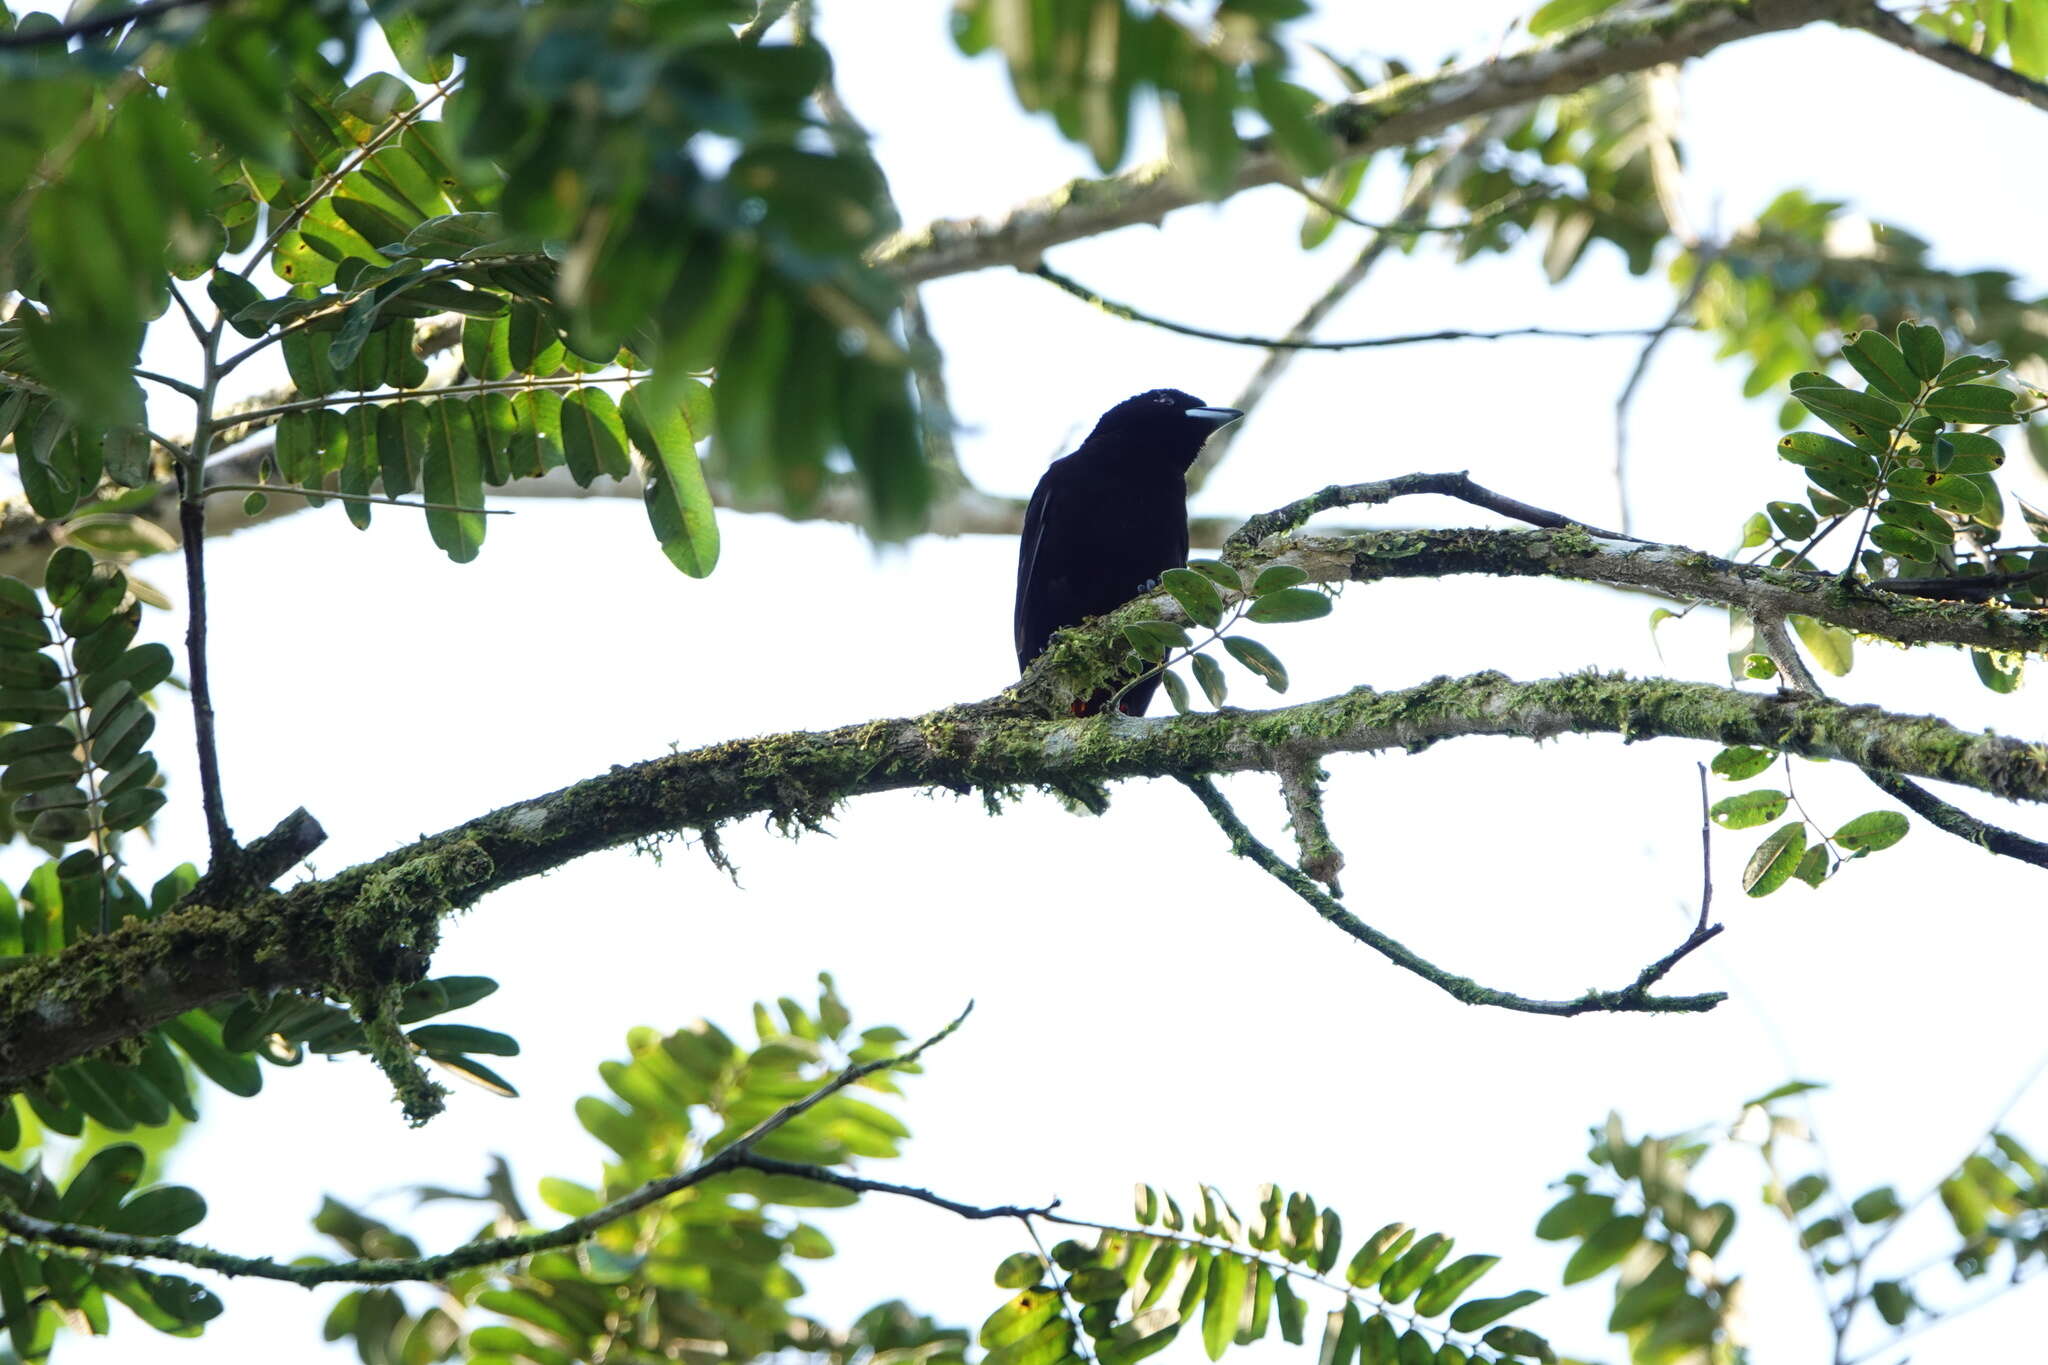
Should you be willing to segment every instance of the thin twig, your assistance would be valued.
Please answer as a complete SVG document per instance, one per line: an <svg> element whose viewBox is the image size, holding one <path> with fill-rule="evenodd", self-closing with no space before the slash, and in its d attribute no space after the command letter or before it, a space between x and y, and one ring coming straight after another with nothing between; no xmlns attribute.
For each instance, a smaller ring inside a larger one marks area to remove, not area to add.
<svg viewBox="0 0 2048 1365"><path fill-rule="evenodd" d="M1209 777L1180 777L1195 795L1229 839L1233 853L1248 858L1307 902L1322 918L1384 956L1395 965L1413 973L1466 1004L1485 1005L1546 1016L1567 1017L1596 1012L1705 1012L1726 999L1724 991L1687 996L1653 996L1648 990L1680 961L1721 932L1719 924L1694 931L1681 945L1639 973L1633 984L1617 990L1590 991L1572 1000L1541 1000L1495 989L1438 967L1387 935L1362 922L1300 870L1288 864L1250 832Z"/></svg>
<svg viewBox="0 0 2048 1365"><path fill-rule="evenodd" d="M966 483L960 464L955 439L957 427L944 374L943 356L933 335L917 289L905 290L902 306L905 340L920 410L920 425L927 464L944 479Z"/></svg>
<svg viewBox="0 0 2048 1365"><path fill-rule="evenodd" d="M515 379L471 382L434 387L370 391L347 391L306 399L293 400L229 414L220 421L221 428L237 427L278 416L365 403L381 403L412 399L424 400L498 392L514 392L532 389L567 390L594 383L631 383L645 378L644 371L618 374L586 373L546 378L526 376Z"/></svg>
<svg viewBox="0 0 2048 1365"><path fill-rule="evenodd" d="M688 1171L649 1182L593 1212L552 1229L474 1241L440 1255L410 1258L362 1258L323 1265L286 1265L268 1257L245 1257L169 1237L135 1236L36 1218L0 1197L0 1227L21 1237L47 1245L136 1259L175 1262L230 1276L248 1276L308 1286L330 1283L380 1284L441 1281L461 1270L496 1264L584 1241L601 1228L687 1188L735 1170L749 1168L845 1184L858 1178L753 1156L751 1145L837 1092L877 1072L913 1063L929 1048L951 1035L973 1010L972 1002L957 1018L910 1051L844 1069L802 1099L780 1109L723 1150ZM877 1182L860 1182L861 1186L911 1195L909 1188L886 1187ZM972 1216L1017 1216L1027 1211L1007 1209ZM918 1191L916 1196L948 1208L951 1203Z"/></svg>
<svg viewBox="0 0 2048 1365"><path fill-rule="evenodd" d="M138 378L167 387L187 398L195 400L200 397L200 388L184 381L149 370L138 368L130 372Z"/></svg>
<svg viewBox="0 0 2048 1365"><path fill-rule="evenodd" d="M375 494L349 493L287 485L244 483L208 484L202 492L207 496L217 493L232 492L291 495L308 498L331 498L342 501L394 506L418 510L448 511L466 514L513 515L512 509L464 506L434 502L413 501Z"/></svg>
<svg viewBox="0 0 2048 1365"><path fill-rule="evenodd" d="M203 492L189 486L203 476L188 465L181 467L181 482L188 485L180 495L180 518L188 604L187 646L189 694L192 702L203 805L209 840L209 873L226 872L233 864L238 851L225 812L207 660L207 605L204 576L205 508Z"/></svg>
<svg viewBox="0 0 2048 1365"><path fill-rule="evenodd" d="M178 286L178 281L172 281L168 287L168 291L186 320L194 336L203 346L206 342L209 334L208 325L201 320L193 306Z"/></svg>
<svg viewBox="0 0 2048 1365"><path fill-rule="evenodd" d="M1938 797L1921 785L1897 774L1875 769L1865 769L1865 774L1875 785L1938 829L1975 844L1994 854L2005 856L2040 867L2048 868L2048 844L1979 819Z"/></svg>
<svg viewBox="0 0 2048 1365"><path fill-rule="evenodd" d="M1227 540L1226 548L1250 548L1271 535L1291 533L1318 513L1340 507L1383 504L1395 498L1419 494L1436 494L1451 497L1539 527L1556 530L1576 526L1592 535L1607 539L1645 543L1634 537L1602 529L1485 489L1462 472L1417 473L1350 485L1330 485L1309 496L1247 519Z"/></svg>
<svg viewBox="0 0 2048 1365"><path fill-rule="evenodd" d="M1641 328L1576 330L1533 326L1491 331L1450 330L1338 341L1324 341L1221 332L1168 320L1110 299L1040 262L1028 272L1116 317L1161 328L1177 334L1224 343L1272 349L1336 352L1437 342L1538 337L1568 339L1596 339L1649 336L1653 329Z"/></svg>
<svg viewBox="0 0 2048 1365"><path fill-rule="evenodd" d="M1696 269L1691 282L1663 323L1652 332L1641 349L1615 404L1614 477L1623 532L1633 531L1627 476L1628 432L1630 408L1651 360L1666 336L1681 326L1703 288L1710 268L1719 252L1717 245L1695 253Z"/></svg>
<svg viewBox="0 0 2048 1365"><path fill-rule="evenodd" d="M93 36L112 31L131 23L180 9L209 3L213 0L147 0L127 9L99 13L44 29L0 35L0 49L20 49L69 42L72 38Z"/></svg>
<svg viewBox="0 0 2048 1365"><path fill-rule="evenodd" d="M1708 791L1707 766L1697 763L1702 811L1701 833L1703 876L1700 910L1695 933L1704 932L1708 925L1713 888L1711 850L1711 802Z"/></svg>

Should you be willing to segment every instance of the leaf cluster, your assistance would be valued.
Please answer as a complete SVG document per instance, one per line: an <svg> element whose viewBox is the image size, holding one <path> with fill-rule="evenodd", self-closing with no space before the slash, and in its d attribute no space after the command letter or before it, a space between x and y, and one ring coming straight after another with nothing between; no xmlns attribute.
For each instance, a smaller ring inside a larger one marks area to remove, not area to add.
<svg viewBox="0 0 2048 1365"><path fill-rule="evenodd" d="M1050 1265L1035 1252L1016 1252L997 1268L996 1283L1019 1291L985 1320L977 1340L989 1352L981 1365L1085 1359L1076 1330L1091 1338L1093 1357L1104 1365L1130 1365L1167 1347L1187 1325L1197 1324L1209 1360L1265 1338L1273 1327L1292 1345L1305 1343L1309 1310L1302 1293L1336 1293L1343 1303L1325 1317L1319 1359L1323 1365L1462 1365L1465 1361L1555 1360L1541 1336L1501 1320L1544 1296L1531 1290L1498 1297L1471 1297L1469 1291L1499 1260L1494 1255L1470 1254L1451 1260L1453 1238L1395 1223L1381 1228L1346 1254L1342 1218L1305 1193L1288 1193L1268 1184L1249 1220L1241 1218L1218 1190L1204 1185L1187 1213L1173 1197L1146 1184L1136 1187L1136 1228L1104 1228L1090 1246L1070 1239L1052 1248Z"/></svg>
<svg viewBox="0 0 2048 1365"><path fill-rule="evenodd" d="M791 1262L831 1258L835 1248L825 1233L788 1211L851 1205L854 1192L800 1177L741 1169L695 1185L611 1222L573 1249L543 1251L512 1265L457 1272L433 1305L415 1309L395 1289L364 1289L341 1298L326 1322L327 1340L350 1338L369 1365L420 1365L449 1359L667 1361L678 1340L725 1359L753 1359L787 1348L844 1357L864 1348L901 1353L892 1360L958 1365L964 1333L938 1326L898 1304L882 1304L839 1333L792 1311L804 1287ZM816 1090L840 1061L853 1064L896 1055L907 1036L890 1026L857 1030L829 975L821 974L819 995L810 1007L789 997L755 1009L756 1042L749 1047L705 1020L670 1033L638 1028L627 1035L628 1057L599 1065L607 1093L577 1100L577 1120L610 1152L598 1183L543 1177L540 1196L556 1213L577 1218L715 1154L778 1110ZM759 1139L753 1150L788 1161L827 1167L896 1156L909 1130L893 1112L841 1090ZM418 1257L420 1247L404 1233L330 1199L314 1225L351 1257ZM487 1234L529 1229L531 1222L502 1167L479 1195L429 1189L421 1197L481 1201L493 1210ZM886 1069L859 1082L871 1092L899 1093Z"/></svg>
<svg viewBox="0 0 2048 1365"><path fill-rule="evenodd" d="M1172 668L1185 660L1211 706L1222 707L1227 699L1227 677L1207 648L1220 641L1225 652L1276 692L1285 692L1290 681L1283 663L1269 648L1249 636L1231 633L1239 623L1280 624L1321 618L1331 612L1333 599L1328 592L1302 586L1309 576L1295 565L1269 565L1248 585L1236 568L1220 560L1198 559L1162 574L1161 585L1193 622L1211 633L1198 643L1182 625L1162 620L1139 621L1124 627L1124 636L1134 652L1128 666L1139 671L1117 694L1152 676L1160 676L1177 714L1188 714L1191 700L1187 684Z"/></svg>
<svg viewBox="0 0 2048 1365"><path fill-rule="evenodd" d="M102 1336L111 1329L109 1302L117 1302L158 1332L195 1338L223 1307L212 1291L190 1280L9 1239L0 1249L0 1310L14 1358L27 1363L47 1358L65 1324ZM124 1143L101 1147L61 1189L38 1161L21 1170L0 1162L0 1201L23 1213L52 1222L138 1236L174 1236L199 1223L206 1214L206 1202L197 1191L185 1186L157 1185L137 1190L147 1160L141 1146Z"/></svg>
<svg viewBox="0 0 2048 1365"><path fill-rule="evenodd" d="M1333 138L1316 117L1321 103L1311 91L1287 78L1289 63L1277 30L1311 11L1307 0L1221 0L1199 19L1186 19L1166 8L1120 0L1059 0L1037 5L1018 5L999 0L967 0L954 10L954 37L961 51L971 56L996 48L1007 60L1013 88L1025 109L1051 114L1063 137L1086 146L1105 172L1125 159L1134 114L1141 98L1155 99L1165 124L1173 169L1206 196L1221 197L1230 191L1246 148L1236 125L1241 110L1264 120L1267 143L1301 176L1319 175L1329 168L1336 150Z"/></svg>

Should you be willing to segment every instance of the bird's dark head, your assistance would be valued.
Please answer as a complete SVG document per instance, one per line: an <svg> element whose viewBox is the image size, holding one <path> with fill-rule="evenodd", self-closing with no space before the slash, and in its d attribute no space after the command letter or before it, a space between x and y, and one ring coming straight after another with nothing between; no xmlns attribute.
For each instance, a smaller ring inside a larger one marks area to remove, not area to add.
<svg viewBox="0 0 2048 1365"><path fill-rule="evenodd" d="M1152 390L1127 399L1108 410L1099 420L1082 449L1111 454L1120 460L1135 459L1168 463L1184 471L1194 460L1211 433L1243 416L1239 410L1209 406L1189 393L1171 388Z"/></svg>

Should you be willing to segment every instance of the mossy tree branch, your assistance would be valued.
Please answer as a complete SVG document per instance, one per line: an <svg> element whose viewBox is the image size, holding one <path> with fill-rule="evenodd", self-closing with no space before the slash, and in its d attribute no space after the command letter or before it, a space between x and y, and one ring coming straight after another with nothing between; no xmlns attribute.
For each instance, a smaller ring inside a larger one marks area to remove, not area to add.
<svg viewBox="0 0 2048 1365"><path fill-rule="evenodd" d="M1320 117L1343 162L1413 142L1467 120L1549 95L1569 93L1611 76L1683 61L1746 38L1793 29L1818 20L1842 18L1863 7L1843 0L1677 0L1652 7L1617 9L1519 53L1473 61L1384 83L1329 106ZM1075 180L994 220L941 220L882 242L870 256L873 263L908 285L995 266L1033 267L1050 247L1140 223L1156 223L1169 213L1204 199L1162 159L1105 178ZM1250 139L1232 192L1285 181L1292 172L1264 139Z"/></svg>
<svg viewBox="0 0 2048 1365"><path fill-rule="evenodd" d="M640 762L501 809L330 877L227 905L197 905L81 941L0 977L0 1086L16 1086L55 1066L140 1035L189 1009L251 993L304 989L359 1003L423 976L443 917L509 884L547 872L594 851L763 814L785 824L820 821L853 796L905 789L1068 787L1150 777L1277 771L1282 762L1430 744L1473 734L1541 739L1572 732L1749 744L1964 785L2010 800L2048 800L2048 745L1961 730L1941 719L1694 683L1588 674L1526 682L1487 672L1386 693L1363 689L1269 711L1229 711L1169 719L1045 719L1012 695L908 718L737 741Z"/></svg>

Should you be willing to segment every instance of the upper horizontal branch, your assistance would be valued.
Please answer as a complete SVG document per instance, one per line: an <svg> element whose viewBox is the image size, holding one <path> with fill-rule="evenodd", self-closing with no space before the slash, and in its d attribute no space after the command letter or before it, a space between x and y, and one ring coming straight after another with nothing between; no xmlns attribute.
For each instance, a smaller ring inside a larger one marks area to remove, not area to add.
<svg viewBox="0 0 2048 1365"><path fill-rule="evenodd" d="M1742 564L1685 547L1600 537L1571 526L1562 531L1475 529L1372 531L1336 536L1303 536L1290 539L1276 559L1301 566L1317 581L1333 582L1446 576L1472 573L1563 578L1650 591L1674 598L1737 607L1756 615L1803 615L1859 633L1907 644L1947 644L2036 653L2048 650L2048 613L1994 604L1932 601L1843 584L1838 576L1809 569L1776 569L1757 564Z"/></svg>
<svg viewBox="0 0 2048 1365"><path fill-rule="evenodd" d="M1957 45L1872 3L1845 20L1874 36L2039 109L2048 110L2048 85L2032 79L2009 67Z"/></svg>
<svg viewBox="0 0 2048 1365"><path fill-rule="evenodd" d="M1332 105L1320 117L1341 161L1355 160L1379 149L1405 145L1467 119L1551 95L1573 92L1607 77L1693 58L1740 39L1791 29L1858 8L1841 0L1674 0L1654 8L1612 12L1526 51L1390 81ZM1050 247L1139 223L1156 223L1168 213L1202 201L1203 197L1159 159L1102 179L1077 179L1048 195L1021 204L997 220L940 220L883 241L871 255L871 261L907 285L998 265L1030 267ZM1235 191L1283 181L1290 173L1281 158L1262 140L1249 140L1236 180Z"/></svg>
<svg viewBox="0 0 2048 1365"><path fill-rule="evenodd" d="M231 910L200 906L89 938L0 978L0 1087L15 1087L50 1068L146 1031L187 1010L256 990L346 990L367 972L418 974L440 918L501 887L550 871L590 852L763 813L782 821L818 820L850 796L913 788L985 788L1275 770L1286 754L1300 759L1397 747L1412 750L1458 736L1600 733L1752 744L1969 786L2009 799L2048 800L2048 746L1961 730L1941 720L1819 700L1790 700L1704 684L1585 675L1525 683L1490 672L1382 694L1365 689L1265 712L1228 711L1171 719L1040 720L1008 698L828 731L739 740L640 763L507 807L330 877Z"/></svg>

